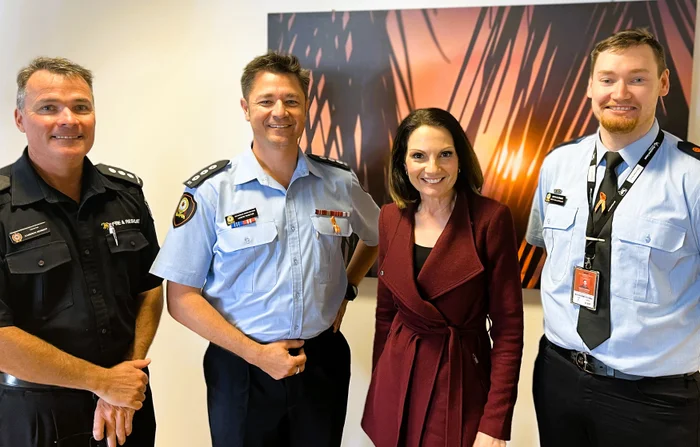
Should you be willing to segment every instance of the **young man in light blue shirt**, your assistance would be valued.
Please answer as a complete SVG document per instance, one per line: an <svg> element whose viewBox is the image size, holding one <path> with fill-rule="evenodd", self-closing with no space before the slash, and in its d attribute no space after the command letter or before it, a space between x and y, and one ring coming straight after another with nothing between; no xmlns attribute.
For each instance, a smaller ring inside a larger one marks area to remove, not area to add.
<svg viewBox="0 0 700 447"><path fill-rule="evenodd" d="M542 446L698 446L699 425L700 305L700 148L661 130L655 118L656 103L669 92L669 75L662 45L645 30L624 30L599 43L592 53L588 92L594 114L601 124L598 132L552 150L543 164L531 214L526 240L547 250L541 285L545 330L535 368L533 389Z"/></svg>

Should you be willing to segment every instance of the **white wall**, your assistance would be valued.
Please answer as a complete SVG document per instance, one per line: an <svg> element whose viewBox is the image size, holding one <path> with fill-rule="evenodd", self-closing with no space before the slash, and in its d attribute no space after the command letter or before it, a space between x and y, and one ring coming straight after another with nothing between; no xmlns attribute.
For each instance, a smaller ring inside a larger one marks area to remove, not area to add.
<svg viewBox="0 0 700 447"><path fill-rule="evenodd" d="M337 0L301 0L285 4L262 1L124 0L117 2L86 0L0 0L0 114L0 166L16 160L25 144L25 137L14 128L13 115L16 71L33 57L43 55L68 57L94 70L98 124L96 144L90 158L133 170L145 179L145 190L155 217L160 239L164 239L173 211L182 190L181 181L213 160L233 157L249 144L251 133L239 109L239 76L245 63L266 49L266 16L268 12L386 9L532 3L526 0L499 0L488 3L484 0L356 0L350 3ZM165 315L151 353L153 385L159 426L158 447L208 447L209 443L201 360L205 343ZM361 297L349 307L344 327L353 351L353 377L344 446L371 446L358 426L369 378L375 281L368 280L361 286ZM537 292L526 291L526 344L519 400L516 408L513 447L537 446L536 428L530 390L532 366L541 330L541 312ZM690 140L700 142L700 57L696 57ZM696 48L700 48L700 33L696 34ZM560 3L560 0L539 1L535 3Z"/></svg>

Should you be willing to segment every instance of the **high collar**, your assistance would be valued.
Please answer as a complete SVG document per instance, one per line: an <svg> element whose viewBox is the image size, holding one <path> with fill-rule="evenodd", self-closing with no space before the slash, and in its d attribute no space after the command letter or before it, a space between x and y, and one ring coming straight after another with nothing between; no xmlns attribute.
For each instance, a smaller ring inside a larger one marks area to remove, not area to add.
<svg viewBox="0 0 700 447"><path fill-rule="evenodd" d="M264 170L257 159L251 148L245 151L241 156L238 163L234 177L234 185L240 185L256 179L261 185L270 186L270 176ZM298 148L297 164L294 172L292 176L292 181L297 178L306 176L312 174L320 178L321 174L320 170L310 162L304 153Z"/></svg>
<svg viewBox="0 0 700 447"><path fill-rule="evenodd" d="M68 197L49 185L38 173L32 164L28 154L28 148L25 148L21 157L11 167L12 187L12 206L21 206L31 204L41 200L45 200L50 203L55 203L63 201L71 201ZM100 174L89 159L85 157L83 167L81 194L81 202L94 195L104 193L106 188L117 190L124 188L120 185L113 182Z"/></svg>
<svg viewBox="0 0 700 447"><path fill-rule="evenodd" d="M617 151L622 157L627 166L635 166L654 141L659 131L659 125L657 120L655 119L651 129L641 138L621 149ZM599 166L604 156L609 150L603 143L600 136L600 132L598 130L596 144L598 149L597 152L597 164Z"/></svg>

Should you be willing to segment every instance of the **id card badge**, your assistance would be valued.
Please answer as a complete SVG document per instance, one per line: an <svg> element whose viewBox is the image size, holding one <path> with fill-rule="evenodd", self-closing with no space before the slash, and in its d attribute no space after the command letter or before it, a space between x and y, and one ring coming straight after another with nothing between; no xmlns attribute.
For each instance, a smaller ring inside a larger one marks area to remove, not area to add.
<svg viewBox="0 0 700 447"><path fill-rule="evenodd" d="M577 304L590 310L595 311L597 307L597 297L599 278L600 272L593 270L589 270L579 267L574 267L571 303Z"/></svg>

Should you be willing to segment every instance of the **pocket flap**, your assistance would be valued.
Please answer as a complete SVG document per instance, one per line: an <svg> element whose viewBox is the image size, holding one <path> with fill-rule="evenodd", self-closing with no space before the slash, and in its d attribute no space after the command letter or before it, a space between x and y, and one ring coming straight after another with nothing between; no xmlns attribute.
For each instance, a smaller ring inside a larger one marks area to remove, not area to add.
<svg viewBox="0 0 700 447"><path fill-rule="evenodd" d="M6 259L10 273L15 274L38 274L43 273L68 262L72 259L69 248L64 241L56 241L40 246L6 255Z"/></svg>
<svg viewBox="0 0 700 447"><path fill-rule="evenodd" d="M111 253L139 251L150 244L140 230L136 229L130 229L116 232L118 246L112 233L105 236Z"/></svg>
<svg viewBox="0 0 700 447"><path fill-rule="evenodd" d="M543 224L543 228L548 228L560 230L566 230L574 224L578 208L568 208L555 205L549 205L546 210L545 218Z"/></svg>
<svg viewBox="0 0 700 447"><path fill-rule="evenodd" d="M311 217L312 223L316 231L321 234L330 236L347 237L352 234L352 228L348 217L335 217L336 224L340 230L338 233L334 228L330 216L318 215L313 214Z"/></svg>
<svg viewBox="0 0 700 447"><path fill-rule="evenodd" d="M675 225L665 222L655 221L639 217L614 216L614 235L623 241L639 245L647 246L652 248L669 252L674 252L682 247L686 236L686 230Z"/></svg>
<svg viewBox="0 0 700 447"><path fill-rule="evenodd" d="M243 249L270 243L277 237L277 228L274 222L270 221L268 222L260 222L235 228L228 228L218 235L218 244L225 252L231 252Z"/></svg>

